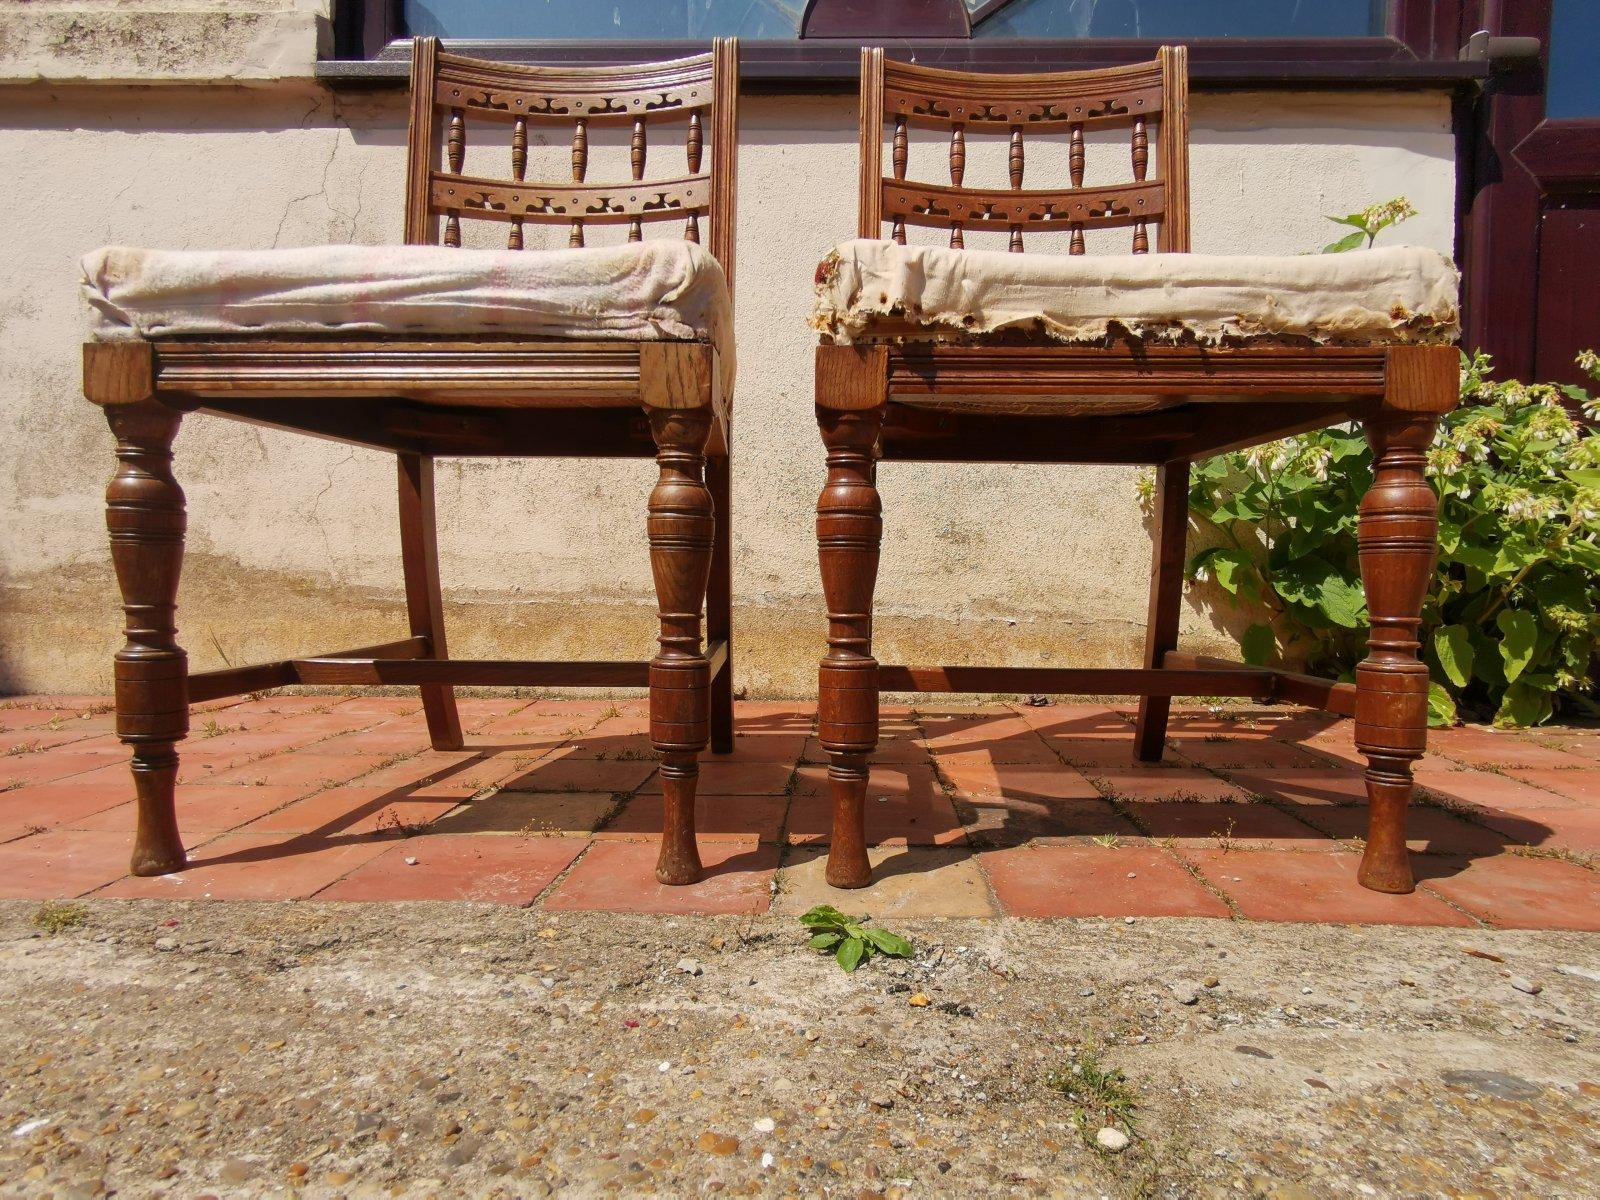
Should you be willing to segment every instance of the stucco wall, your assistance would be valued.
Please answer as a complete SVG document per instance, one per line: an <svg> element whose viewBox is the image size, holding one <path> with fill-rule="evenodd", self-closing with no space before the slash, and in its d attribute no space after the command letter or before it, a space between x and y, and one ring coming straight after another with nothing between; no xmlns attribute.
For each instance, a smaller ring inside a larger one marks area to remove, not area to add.
<svg viewBox="0 0 1600 1200"><path fill-rule="evenodd" d="M99 505L112 463L110 434L78 389L78 344L86 324L75 290L77 256L99 243L248 247L398 240L406 121L400 94L335 95L303 81L266 88L30 85L0 93L0 210L11 215L0 293L0 691L104 689L120 623ZM752 696L811 694L823 625L811 523L823 467L811 409L813 338L804 323L817 256L854 227L855 103L844 97L749 96L743 105L737 315L741 363L735 427L734 532L739 680ZM883 660L1129 664L1142 639L1149 546L1129 469L888 466L880 473L887 517L878 642ZM380 454L198 417L179 434L176 468L190 499L189 555L181 598L180 635L197 669L389 638L402 628L391 464ZM443 462L439 472L441 553L453 653L463 656L646 656L655 625L642 517L654 467L646 462ZM1322 216L1405 193L1424 214L1405 228L1408 240L1451 250L1454 155L1446 99L1433 95L1205 94L1193 98L1194 249L1294 253L1320 247L1336 230ZM1222 645L1211 611L1191 598L1185 634L1197 648Z"/></svg>

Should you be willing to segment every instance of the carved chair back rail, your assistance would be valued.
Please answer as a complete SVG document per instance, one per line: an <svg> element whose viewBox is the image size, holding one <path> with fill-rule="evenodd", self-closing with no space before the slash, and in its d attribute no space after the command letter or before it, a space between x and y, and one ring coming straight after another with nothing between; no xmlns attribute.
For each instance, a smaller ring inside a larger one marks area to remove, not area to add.
<svg viewBox="0 0 1600 1200"><path fill-rule="evenodd" d="M1358 877L1363 886L1392 893L1412 890L1404 816L1427 727L1427 670L1417 657L1416 629L1434 550L1436 500L1423 475L1424 449L1436 420L1456 404L1457 352L1447 345L1253 343L1215 347L1153 344L1131 337L1071 346L1011 330L1005 338L927 337L907 314L893 313L846 345L823 341L816 362L816 409L829 472L816 509L820 565L828 612L828 650L819 668L819 739L826 754L835 816L826 878L837 887L868 884L864 807L882 691L1139 695L1131 756L1157 762L1164 751L1170 700L1175 695L1236 695L1293 702L1356 718L1356 743L1368 758L1369 832ZM1023 252L1029 231L1066 231L1069 255L1085 254L1090 229L1131 228L1132 253L1162 252L1188 252L1190 241L1185 50L1168 47L1154 61L1099 71L1027 75L968 74L888 61L878 47L862 50L858 238L905 243L909 225L947 229L954 250L971 230L1005 231L1011 252ZM879 665L872 653L872 612L884 518L876 465L882 458L930 462L1147 463L1157 467L1145 653L1139 668ZM1362 421L1374 453L1376 481L1361 506L1360 555L1372 630L1370 653L1351 684L1178 652L1191 460L1348 420ZM1089 131L1127 130L1126 183L1084 187ZM908 180L910 128L948 131L948 183ZM966 186L970 137L1006 137L1009 189ZM1066 186L1026 188L1030 140L1066 138Z"/></svg>
<svg viewBox="0 0 1600 1200"><path fill-rule="evenodd" d="M1157 227L1157 249L1173 253L1189 250L1186 48L1163 47L1154 61L1092 71L1029 75L973 75L886 60L880 47L863 51L861 90L861 171L859 237L878 238L887 219L895 242L905 244L907 225L949 229L949 246L963 249L967 229L1006 230L1011 252L1023 252L1026 231L1067 230L1071 255L1086 253L1085 230L1131 226L1133 253L1150 251L1149 227ZM1128 136L1127 183L1084 187L1087 157L1086 130L1125 129ZM1024 188L1029 137L1065 134L1068 140L1068 187ZM965 187L969 134L1006 137L1009 189ZM907 180L910 127L948 131L948 184ZM884 122L892 122L891 175L882 175Z"/></svg>
<svg viewBox="0 0 1600 1200"><path fill-rule="evenodd" d="M464 745L453 686L649 687L651 740L659 756L665 803L658 879L689 883L702 872L693 834L699 750L732 751L730 483L717 349L711 341L535 339L471 327L450 336L248 334L89 343L84 354L84 394L103 408L117 439L119 469L106 494L113 555L124 604L126 644L116 657L117 729L129 746L139 803L132 870L142 876L178 871L187 861L173 806L178 745L187 733L189 704L285 685L402 685L419 687L430 740L440 750ZM506 224L508 249L523 251L527 224L563 225L572 247L583 247L590 228L626 226L629 241L643 241L645 224L678 221L690 242L706 237L731 289L733 280L738 44L719 38L707 54L636 67L547 70L443 54L434 38L414 41L405 215L407 243L460 247L464 220ZM402 569L410 636L344 651L191 674L177 638L176 599L186 519L184 494L173 473L172 443L184 416L199 411L387 450L396 454ZM660 629L658 653L646 662L453 661L447 653L434 512L434 454L656 457L659 474L645 513ZM589 180L589 130L598 125L629 129L628 178L614 183ZM571 179L549 182L527 178L530 140L555 124L571 129ZM469 137L509 142L510 178L466 176Z"/></svg>
<svg viewBox="0 0 1600 1200"><path fill-rule="evenodd" d="M642 241L644 223L681 222L685 239L699 244L703 216L709 225L709 248L732 284L735 128L737 61L733 44L719 42L714 52L640 67L602 68L540 68L535 79L529 69L446 54L432 38L418 40L413 58L406 239L409 243L460 246L462 219L509 223L508 248L523 249L525 224L567 225L570 247L583 247L589 226L626 224L628 241ZM526 178L530 126L571 128L571 179L545 182ZM602 126L630 128L628 180L589 181L589 129ZM509 138L511 179L496 179L463 174L469 137L486 124L495 139ZM647 177L652 148L658 164L673 149L682 168ZM664 129L674 132L678 147L651 142ZM710 165L705 164L709 126Z"/></svg>

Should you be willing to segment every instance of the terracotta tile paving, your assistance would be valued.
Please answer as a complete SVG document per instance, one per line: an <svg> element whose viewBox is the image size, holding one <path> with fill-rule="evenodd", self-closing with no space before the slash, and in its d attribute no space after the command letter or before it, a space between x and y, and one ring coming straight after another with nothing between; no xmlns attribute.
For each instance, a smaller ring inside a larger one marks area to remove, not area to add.
<svg viewBox="0 0 1600 1200"><path fill-rule="evenodd" d="M697 795L695 809L696 830L698 839L747 841L752 838L771 843L780 842L789 805L787 797L779 795L736 796L719 795ZM662 827L663 805L661 794L642 794L629 799L618 815L596 835L602 839L654 840Z"/></svg>
<svg viewBox="0 0 1600 1200"><path fill-rule="evenodd" d="M700 766L696 795L763 795L780 796L790 790L796 770L795 762L749 761L737 762L720 759L708 754ZM662 793L663 784L659 776L653 775L640 789L646 793Z"/></svg>
<svg viewBox="0 0 1600 1200"><path fill-rule="evenodd" d="M1407 818L1408 846L1414 854L1489 856L1501 853L1516 843L1504 833L1463 819L1446 811L1422 805L1412 805ZM1335 838L1350 840L1364 839L1367 831L1367 810L1365 806L1290 805L1284 807L1301 820Z"/></svg>
<svg viewBox="0 0 1600 1200"><path fill-rule="evenodd" d="M979 800L954 798L954 806L969 841L976 845L994 847L1067 839L1079 839L1100 837L1137 838L1140 830L1105 799L1056 799L1008 796L1000 796Z"/></svg>
<svg viewBox="0 0 1600 1200"><path fill-rule="evenodd" d="M1323 833L1286 812L1263 803L1230 804L1178 801L1140 801L1121 804L1120 808L1149 836L1158 839L1172 838L1177 845L1230 845L1261 849L1336 851L1343 847Z"/></svg>
<svg viewBox="0 0 1600 1200"><path fill-rule="evenodd" d="M1149 800L1221 803L1242 803L1250 800L1247 791L1228 780L1196 768L1176 768L1154 771L1147 768L1126 766L1084 767L1085 773L1104 795L1121 800Z"/></svg>
<svg viewBox="0 0 1600 1200"><path fill-rule="evenodd" d="M1237 788L1248 794L1274 802L1304 805L1366 805L1366 786L1360 771L1322 768L1279 772L1252 770L1226 770L1226 777Z"/></svg>
<svg viewBox="0 0 1600 1200"><path fill-rule="evenodd" d="M488 838L465 835L441 835L418 839L405 839L316 894L317 900L372 901L449 900L528 906L584 850L586 843L579 838Z"/></svg>
<svg viewBox="0 0 1600 1200"><path fill-rule="evenodd" d="M1519 812L1545 808L1582 806L1583 802L1511 777L1480 770L1465 770L1449 773L1419 773L1419 781L1431 793L1443 799L1448 806L1463 806L1470 809Z"/></svg>
<svg viewBox="0 0 1600 1200"><path fill-rule="evenodd" d="M1002 910L1010 915L1030 917L1227 917L1227 906L1198 883L1180 863L1161 849L1144 847L1108 849L1095 846L1026 846L979 855Z"/></svg>
<svg viewBox="0 0 1600 1200"><path fill-rule="evenodd" d="M433 820L431 831L446 833L521 834L529 836L573 835L591 833L600 827L617 807L616 797L609 793L562 793L494 792L474 799Z"/></svg>
<svg viewBox="0 0 1600 1200"><path fill-rule="evenodd" d="M321 791L309 797L278 806L248 824L249 832L344 834L363 834L425 826L458 806L454 799L419 799L411 797L405 790L391 787L351 784ZM180 798L180 827L189 828L183 803ZM236 789L227 791L248 794L272 789Z"/></svg>
<svg viewBox="0 0 1600 1200"><path fill-rule="evenodd" d="M1555 769L1540 768L1534 769L1513 769L1509 773L1517 779L1581 804L1600 806L1600 772L1591 767L1587 770Z"/></svg>
<svg viewBox="0 0 1600 1200"><path fill-rule="evenodd" d="M267 900L307 898L391 847L391 839L376 835L322 837L242 832L225 835L190 851L187 870L164 876L120 879L95 895L103 897L130 898Z"/></svg>
<svg viewBox="0 0 1600 1200"><path fill-rule="evenodd" d="M0 897L31 899L63 898L82 895L125 875L132 844L132 829L118 833L74 831L49 831L0 845Z"/></svg>
<svg viewBox="0 0 1600 1200"><path fill-rule="evenodd" d="M657 882L654 872L658 849L652 842L604 841L594 843L543 904L548 909L681 914L748 914L768 911L778 860L778 848L751 840L743 842L710 841L699 848L706 875L700 883L686 886L666 886Z"/></svg>
<svg viewBox="0 0 1600 1200"><path fill-rule="evenodd" d="M1169 742L1184 760L1211 768L1267 768L1275 770L1314 769L1326 767L1325 761L1313 752L1294 744L1267 737L1237 737L1224 734L1217 735L1168 737Z"/></svg>
<svg viewBox="0 0 1600 1200"><path fill-rule="evenodd" d="M109 793L106 789L70 782L30 786L0 794L0 841L24 836L34 831L58 827L86 828L85 822L103 810L120 811L122 793ZM131 831L131 815L123 814L114 829Z"/></svg>
<svg viewBox="0 0 1600 1200"><path fill-rule="evenodd" d="M1421 889L1409 895L1392 895L1366 890L1355 883L1360 858L1354 854L1306 854L1250 849L1228 850L1180 847L1179 852L1207 881L1230 897L1245 918L1274 921L1443 925L1473 925L1473 920Z"/></svg>
<svg viewBox="0 0 1600 1200"><path fill-rule="evenodd" d="M1561 929L1600 931L1600 874L1572 863L1549 858L1501 855L1485 859L1424 861L1418 873L1421 891L1432 893L1484 917L1493 925L1512 928Z"/></svg>
<svg viewBox="0 0 1600 1200"><path fill-rule="evenodd" d="M186 833L208 835L226 832L260 819L305 795L307 788L292 786L271 786L255 787L179 784L177 796L177 809L180 826ZM134 826L135 805L130 802L66 823L69 828L115 832L131 831Z"/></svg>
<svg viewBox="0 0 1600 1200"><path fill-rule="evenodd" d="M1131 706L884 706L883 739L868 788L867 826L878 882L864 892L838 893L822 879L832 813L813 706L786 702L740 703L735 754L704 757L696 816L709 878L687 890L662 887L653 878L661 801L643 701L461 700L467 750L431 751L418 704L412 697L272 695L196 706L191 738L180 747L179 817L194 865L172 878L126 878L134 810L126 760L101 697L38 697L0 701L0 896L47 898L78 895L379 900L436 899L664 913L787 911L817 898L887 915L1190 916L1260 920L1469 924L1600 929L1600 731L1585 725L1506 734L1472 727L1440 732L1416 776L1435 802L1414 806L1409 827L1420 891L1402 898L1364 891L1353 882L1366 822L1365 791L1349 722L1289 709L1177 709L1163 765L1134 763Z"/></svg>
<svg viewBox="0 0 1600 1200"><path fill-rule="evenodd" d="M965 835L949 796L944 791L930 766L876 765L870 773L865 803L865 823L867 844L940 845L965 842ZM832 803L823 766L799 767L797 788L789 810L788 841L798 844L829 841L832 825Z"/></svg>
<svg viewBox="0 0 1600 1200"><path fill-rule="evenodd" d="M346 782L372 770L375 764L370 756L355 754L324 754L308 750L274 755L210 776L210 782L218 785L327 787Z"/></svg>
<svg viewBox="0 0 1600 1200"><path fill-rule="evenodd" d="M1572 808L1542 808L1521 814L1484 811L1474 814L1474 819L1506 839L1508 843L1540 848L1562 848L1600 859L1600 807L1576 807Z"/></svg>

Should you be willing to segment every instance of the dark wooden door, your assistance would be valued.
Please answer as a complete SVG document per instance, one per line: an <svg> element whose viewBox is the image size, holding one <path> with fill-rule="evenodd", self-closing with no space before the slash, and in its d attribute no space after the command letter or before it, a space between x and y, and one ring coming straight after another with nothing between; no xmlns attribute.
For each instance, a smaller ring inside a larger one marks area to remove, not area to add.
<svg viewBox="0 0 1600 1200"><path fill-rule="evenodd" d="M1484 24L1493 35L1539 37L1543 47L1539 63L1498 74L1477 109L1464 240L1467 342L1494 354L1500 376L1561 382L1587 382L1572 360L1581 349L1600 349L1600 69L1600 5L1591 0L1488 0Z"/></svg>

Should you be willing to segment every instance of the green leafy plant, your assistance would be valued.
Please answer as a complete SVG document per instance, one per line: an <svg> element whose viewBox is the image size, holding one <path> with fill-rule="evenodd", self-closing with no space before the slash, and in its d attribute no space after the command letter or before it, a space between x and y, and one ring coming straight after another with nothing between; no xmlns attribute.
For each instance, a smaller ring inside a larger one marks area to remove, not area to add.
<svg viewBox="0 0 1600 1200"><path fill-rule="evenodd" d="M1600 405L1579 387L1490 381L1488 357L1463 358L1462 406L1444 417L1428 454L1428 477L1440 495L1439 559L1422 618L1423 656L1431 671L1430 717L1440 725L1465 713L1511 727L1538 724L1560 709L1596 715L1595 664L1600 638L1600 435L1573 418L1564 401L1600 417ZM1206 545L1189 561L1190 578L1215 583L1230 604L1257 616L1240 638L1245 661L1297 660L1317 671L1347 678L1365 653L1367 620L1355 538L1360 499L1371 480L1371 454L1358 431L1337 427L1214 458L1196 465L1189 509ZM1579 363L1600 381L1600 360L1588 353Z"/></svg>
<svg viewBox="0 0 1600 1200"><path fill-rule="evenodd" d="M833 954L840 967L847 972L852 972L876 954L885 954L892 957L909 958L914 954L913 946L906 938L883 929L869 926L870 916L851 917L830 905L819 905L809 910L799 918L801 924L813 932L808 942L811 948L820 952Z"/></svg>
<svg viewBox="0 0 1600 1200"><path fill-rule="evenodd" d="M1120 1126L1130 1134L1135 1131L1138 1103L1138 1094L1121 1071L1104 1065L1094 1051L1086 1050L1078 1055L1069 1067L1051 1076L1049 1084L1073 1105L1072 1120L1087 1141L1103 1126Z"/></svg>
<svg viewBox="0 0 1600 1200"><path fill-rule="evenodd" d="M1463 713L1512 727L1541 723L1560 709L1597 715L1595 670L1600 634L1600 434L1572 419L1569 406L1600 419L1596 401L1580 387L1491 381L1488 356L1463 357L1460 407L1443 417L1428 455L1428 475L1440 497L1439 558L1419 632L1430 673L1430 720L1448 725ZM1360 432L1348 426L1310 433L1206 460L1191 475L1190 514L1207 544L1189 563L1190 579L1215 582L1229 604L1256 617L1239 639L1245 661L1297 660L1313 670L1349 679L1365 651L1367 618L1355 543L1360 500L1372 478L1370 452ZM1417 215L1409 200L1399 197L1332 220L1355 229L1323 253L1371 247L1380 232ZM1577 359L1582 370L1600 382L1600 358L1590 351Z"/></svg>
<svg viewBox="0 0 1600 1200"><path fill-rule="evenodd" d="M1343 216L1331 216L1326 219L1339 224L1353 227L1354 231L1325 247L1322 253L1336 253L1372 247L1379 233L1419 214L1407 198L1398 197Z"/></svg>

